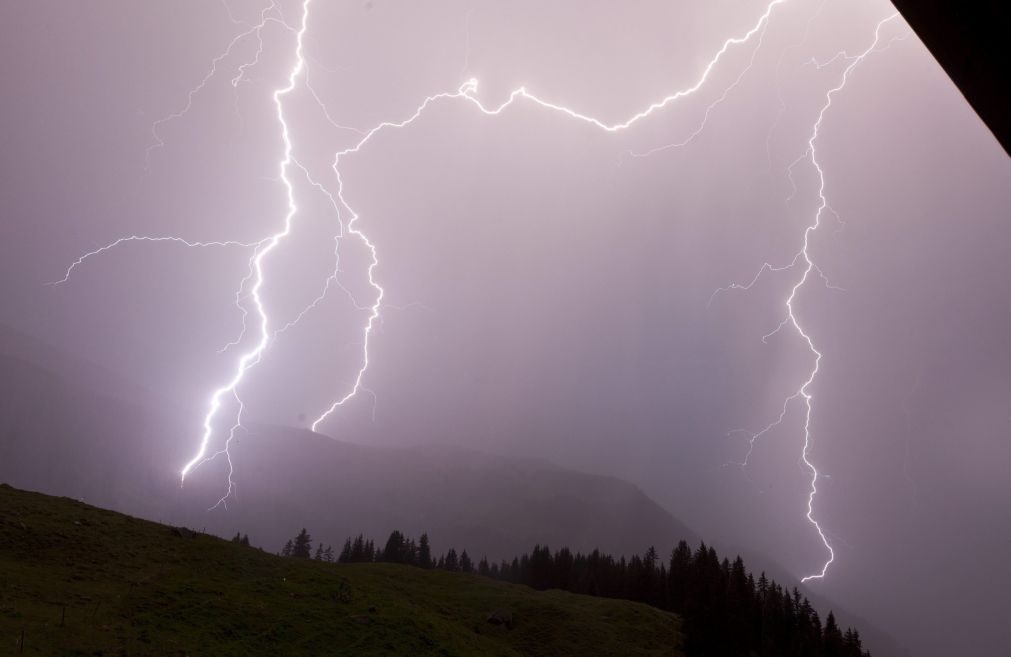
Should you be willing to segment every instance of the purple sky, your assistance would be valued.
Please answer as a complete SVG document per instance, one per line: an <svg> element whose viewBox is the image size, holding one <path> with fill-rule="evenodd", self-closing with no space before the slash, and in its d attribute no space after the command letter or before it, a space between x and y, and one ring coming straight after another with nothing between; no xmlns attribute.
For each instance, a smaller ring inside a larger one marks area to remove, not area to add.
<svg viewBox="0 0 1011 657"><path fill-rule="evenodd" d="M877 22L895 11L883 0L789 0L774 8L765 30L727 52L700 90L614 135L523 100L491 118L460 98L435 102L410 127L382 132L341 164L345 197L380 254L375 276L386 292L361 393L320 427L334 438L370 444L450 443L532 456L632 480L708 539L769 555L800 576L820 570L826 550L804 516L810 473L801 463L803 407L793 402L781 425L758 440L746 469L747 435L771 423L810 372L812 356L791 326L762 341L780 322L799 268L764 275L752 289L711 296L718 287L749 281L762 266L790 264L818 207L818 176L804 153L827 90L838 85L849 55L870 47ZM813 393L810 457L822 473L814 511L838 554L825 580L810 584L891 632L917 655L1002 655L1011 639L1006 621L1011 545L1011 440L1011 304L1006 287L1011 271L1011 163L901 18L883 28L882 48L857 66L825 115L817 145L829 206L808 250L829 284L815 272L797 296L797 316L823 355ZM194 450L210 392L227 380L256 335L220 354L242 325L233 299L251 250L131 243L87 261L61 287L45 287L80 255L125 235L178 235L189 240L254 242L280 229L287 207L277 170L283 146L272 97L294 63L295 36L275 21L262 31L263 52L233 88L239 66L256 58L256 37L240 40L181 116L158 124L164 146L153 149L152 123L181 111L216 57L264 8L256 3L173 3L65 3L46 0L0 8L4 116L0 187L0 320L142 381L192 420ZM454 91L470 76L482 80L475 98L497 107L516 86L612 124L696 80L725 39L748 32L767 8L764 2L314 2L304 42L310 93L302 76L284 102L296 159L333 193L333 156L362 138L327 121L361 130L410 117L426 96ZM368 251L351 237L342 243L341 283L302 322L276 339L240 389L249 420L304 426L349 389L362 361L361 330L374 296L366 278ZM292 233L265 261L264 298L274 323L284 325L319 294L331 270L338 220L328 200L292 169L299 209ZM686 139L703 123L706 128L689 144L640 159L628 155ZM297 28L301 3L283 2L282 17Z"/></svg>

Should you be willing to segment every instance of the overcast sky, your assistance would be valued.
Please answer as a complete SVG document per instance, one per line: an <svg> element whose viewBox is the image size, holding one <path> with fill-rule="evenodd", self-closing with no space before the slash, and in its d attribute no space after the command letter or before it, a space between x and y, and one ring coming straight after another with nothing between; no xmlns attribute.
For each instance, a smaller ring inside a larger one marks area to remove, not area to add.
<svg viewBox="0 0 1011 657"><path fill-rule="evenodd" d="M747 468L748 436L774 421L812 368L811 353L790 325L763 341L786 317L784 303L802 269L768 272L750 290L713 291L794 259L818 205L818 177L805 152L819 111L853 55L871 46L876 24L895 10L884 0L787 0L747 43L729 48L698 92L668 105L624 132L610 133L521 99L495 117L458 98L436 101L408 127L383 131L341 163L344 195L379 254L374 276L386 292L361 393L319 427L336 439L373 444L449 443L532 456L631 480L712 541L769 555L800 577L821 569L826 550L804 515L811 472L802 464L803 404L789 404L782 423L756 441ZM814 510L837 554L825 580L810 584L885 628L919 655L1006 655L1011 511L1011 373L1009 277L1011 163L909 27L899 18L882 28L880 49L858 65L825 114L816 146L829 206L808 250L818 269L796 296L796 315L823 355L813 393L810 458L823 474ZM0 68L4 86L0 191L0 320L145 383L192 420L194 451L210 392L225 382L258 334L219 354L243 326L234 293L247 271L249 248L127 243L83 263L65 284L47 288L80 255L129 234L254 242L281 229L287 205L278 167L283 147L273 99L294 63L295 35L275 20L264 27L258 61L256 37L241 38L196 94L213 61L264 7L254 2L215 3L43 2L0 7ZM382 121L405 121L428 95L453 92L470 76L481 80L475 98L496 107L517 87L610 124L620 122L667 94L693 86L724 41L755 28L767 5L757 1L347 2L315 0L305 37L306 71L283 102L296 158L331 194L337 189L332 157ZM367 280L368 251L344 226L339 282L315 309L273 342L240 388L249 420L305 426L350 389L362 360L362 330L375 295ZM298 211L291 234L264 262L263 297L275 328L285 325L321 293L334 265L334 238L341 225L328 199L292 168ZM283 2L280 16L297 29L301 3ZM691 143L643 157L632 156L691 136L706 121Z"/></svg>

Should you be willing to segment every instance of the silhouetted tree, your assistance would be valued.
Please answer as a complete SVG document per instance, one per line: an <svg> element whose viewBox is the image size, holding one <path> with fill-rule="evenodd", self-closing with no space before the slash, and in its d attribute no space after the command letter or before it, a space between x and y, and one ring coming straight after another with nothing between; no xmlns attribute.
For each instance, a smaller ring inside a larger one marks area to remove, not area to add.
<svg viewBox="0 0 1011 657"><path fill-rule="evenodd" d="M352 560L352 542L350 537L348 537L338 557L338 563L350 563Z"/></svg>
<svg viewBox="0 0 1011 657"><path fill-rule="evenodd" d="M845 657L844 646L844 636L838 627L833 613L830 611L826 619L823 634L823 653L824 657Z"/></svg>
<svg viewBox="0 0 1011 657"><path fill-rule="evenodd" d="M311 537L304 527L295 538L293 544L290 557L308 559L311 557Z"/></svg>
<svg viewBox="0 0 1011 657"><path fill-rule="evenodd" d="M433 567L431 551L428 534L424 533L420 536L418 544L417 563L421 568L429 569Z"/></svg>
<svg viewBox="0 0 1011 657"><path fill-rule="evenodd" d="M444 569L453 572L459 571L459 560L455 549L451 548L446 553L444 564Z"/></svg>
<svg viewBox="0 0 1011 657"><path fill-rule="evenodd" d="M371 539L366 542L365 547L365 556L364 561L369 562L375 561L377 551L372 540Z"/></svg>
<svg viewBox="0 0 1011 657"><path fill-rule="evenodd" d="M383 561L393 563L401 563L405 544L405 539L402 533L394 529L391 533L382 551L381 555L377 555L377 561Z"/></svg>
<svg viewBox="0 0 1011 657"><path fill-rule="evenodd" d="M848 628L842 633L832 612L828 614L823 627L817 612L796 588L789 591L761 573L757 580L748 572L742 559L720 558L715 549L703 543L694 551L682 540L672 550L669 563L663 563L652 546L641 555L614 557L596 550L588 554L574 553L565 547L553 553L547 546L535 545L531 552L492 565L483 556L476 568L479 574L540 589L557 588L578 593L635 600L677 613L682 618L683 650L687 657L869 657L856 630ZM428 535L423 533L418 543L395 530L380 551L363 535L347 539L337 561L345 563L379 560L454 571L473 572L474 565L466 550L459 554L452 547L433 564ZM294 556L303 540L308 545L309 536L305 531L286 545L284 554ZM333 560L330 547L316 551L318 559Z"/></svg>

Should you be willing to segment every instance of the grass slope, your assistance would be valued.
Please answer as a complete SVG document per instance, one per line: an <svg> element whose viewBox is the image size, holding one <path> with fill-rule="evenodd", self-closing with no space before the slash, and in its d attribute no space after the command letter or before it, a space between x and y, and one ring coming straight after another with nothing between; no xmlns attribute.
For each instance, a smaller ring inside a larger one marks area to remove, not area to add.
<svg viewBox="0 0 1011 657"><path fill-rule="evenodd" d="M335 565L282 558L205 535L178 537L170 528L62 498L56 498L0 485L0 655L207 655L216 657L265 655L442 656L678 656L677 617L644 605L551 591L541 592L472 575L432 571L390 564ZM488 613L500 608L511 610L516 626L510 630L486 623Z"/></svg>

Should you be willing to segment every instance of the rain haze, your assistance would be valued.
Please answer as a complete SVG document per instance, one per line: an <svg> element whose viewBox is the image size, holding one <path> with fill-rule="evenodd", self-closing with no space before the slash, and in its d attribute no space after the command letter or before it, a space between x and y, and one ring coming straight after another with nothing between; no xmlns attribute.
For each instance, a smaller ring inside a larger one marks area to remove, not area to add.
<svg viewBox="0 0 1011 657"><path fill-rule="evenodd" d="M222 449L241 402L243 425L308 428L336 402L355 392L314 428L333 440L372 447L458 448L538 460L631 482L706 542L799 579L828 569L802 591L842 607L891 638L874 655L1007 655L1011 540L1011 352L1006 343L1011 320L1011 161L906 23L885 0L700 1L310 2L302 46L304 65L287 94L303 7L301 2L66 3L47 0L0 7L4 115L0 187L0 317L9 354L29 340L99 367L145 407L172 420L144 467L174 479L199 450L210 399L262 339L250 257L284 227L291 197L290 231L262 259L261 300L269 321L266 347L211 420L210 453ZM287 462L243 462L243 429L234 444L233 492L223 457L189 473L208 508L224 494L241 514L244 484ZM90 499L57 475L75 467L53 450L38 457L59 465L31 477L5 468L0 479L22 487ZM559 105L609 126L623 123L665 96L698 87L618 131L557 111ZM176 237L210 246L131 240L79 261L80 257L129 236ZM826 538L806 515L813 470L819 473L812 514ZM282 171L285 149L277 103L287 124L292 162ZM814 369L809 427L801 388ZM131 500L108 498L100 503L130 509ZM789 318L793 312L819 359Z"/></svg>

